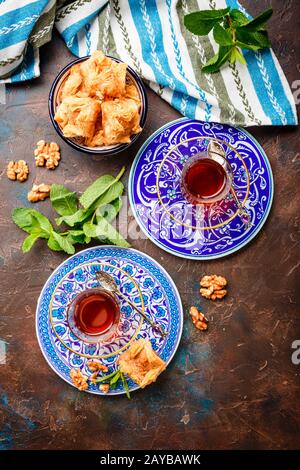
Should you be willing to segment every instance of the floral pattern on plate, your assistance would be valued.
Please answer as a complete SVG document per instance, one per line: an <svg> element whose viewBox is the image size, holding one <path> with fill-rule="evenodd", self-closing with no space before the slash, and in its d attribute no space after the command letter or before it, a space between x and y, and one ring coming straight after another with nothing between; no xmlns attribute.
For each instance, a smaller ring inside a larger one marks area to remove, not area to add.
<svg viewBox="0 0 300 470"><path fill-rule="evenodd" d="M160 265L146 255L135 250L112 247L100 247L85 250L73 256L60 265L47 281L42 291L38 302L36 324L38 340L44 355L49 364L62 378L71 384L70 371L73 367L78 368L86 375L91 375L87 365L89 359L98 359L112 371L117 368L117 359L120 353L128 347L133 340L143 337L150 340L153 348L167 363L171 360L178 346L182 330L182 308L180 298L176 288L169 276ZM99 286L95 277L95 272L100 269L107 271L113 276L123 294L128 295L129 299L145 310L146 314L156 319L169 333L167 338L163 338L148 325L123 299L119 298L121 310L121 319L117 333L112 341L101 343L90 343L81 341L70 330L67 319L67 307L75 295L85 289ZM88 392L103 394L96 385L90 384ZM114 394L124 393L123 386L119 385L115 390L108 392ZM138 388L134 381L128 380L130 391Z"/></svg>
<svg viewBox="0 0 300 470"><path fill-rule="evenodd" d="M178 256L196 259L212 259L227 255L243 247L259 232L269 213L273 196L273 178L269 162L262 148L246 131L223 124L201 122L184 118L168 124L152 135L145 143L138 153L131 170L129 185L129 194L131 206L137 221L146 235L155 243L163 249ZM226 157L230 161L234 175L233 186L240 200L250 214L252 226L246 229L238 213L236 203L231 193L220 202L205 206L188 204L181 191L181 179L182 169L188 158L200 151L205 151L210 140L218 140L223 147Z"/></svg>

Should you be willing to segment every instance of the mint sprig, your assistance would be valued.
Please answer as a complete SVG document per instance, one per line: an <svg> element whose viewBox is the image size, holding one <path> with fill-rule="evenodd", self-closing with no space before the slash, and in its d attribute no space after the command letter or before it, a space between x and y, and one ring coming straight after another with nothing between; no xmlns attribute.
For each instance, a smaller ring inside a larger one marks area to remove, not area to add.
<svg viewBox="0 0 300 470"><path fill-rule="evenodd" d="M249 20L245 14L239 10L229 7L225 9L213 10L204 10L195 12L185 15L184 19L184 23L187 29L194 34L202 36L209 34L212 30L214 39L219 46L217 53L211 58L207 62L202 68L203 73L216 73L227 62L234 63L236 60L243 64L247 64L241 49L246 49L254 51L270 47L270 43L265 26L273 13L273 9L268 9L253 19Z"/></svg>
<svg viewBox="0 0 300 470"><path fill-rule="evenodd" d="M100 177L85 190L79 200L76 193L61 185L52 184L50 198L53 208L60 217L55 219L57 226L64 224L70 228L60 232L55 230L50 220L37 210L29 208L17 208L12 211L12 218L14 223L29 234L22 243L22 249L24 253L28 252L39 238L47 239L47 246L54 251L64 251L69 254L74 254L76 243L89 243L93 238L103 243L112 243L124 247L129 247L128 243L111 224L123 205L121 198L125 187L119 180L125 171L123 167L117 176L105 175Z"/></svg>
<svg viewBox="0 0 300 470"><path fill-rule="evenodd" d="M99 378L95 379L94 383L104 384L103 383L109 384L110 388L112 390L116 388L118 384L119 381L123 381L122 382L127 398L131 399L129 388L127 381L123 373L118 369L109 374L104 375Z"/></svg>

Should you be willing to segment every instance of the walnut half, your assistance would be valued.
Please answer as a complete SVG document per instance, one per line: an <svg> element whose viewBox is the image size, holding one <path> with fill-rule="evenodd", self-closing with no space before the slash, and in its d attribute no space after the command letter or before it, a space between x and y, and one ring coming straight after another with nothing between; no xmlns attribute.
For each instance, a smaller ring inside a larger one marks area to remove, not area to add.
<svg viewBox="0 0 300 470"><path fill-rule="evenodd" d="M60 158L60 148L58 144L54 142L48 143L47 144L44 140L40 140L36 145L38 145L34 151L36 165L41 167L45 165L49 169L53 170L58 166Z"/></svg>
<svg viewBox="0 0 300 470"><path fill-rule="evenodd" d="M208 321L204 315L194 306L192 306L189 313L190 313L193 323L198 330L204 331L208 329Z"/></svg>
<svg viewBox="0 0 300 470"><path fill-rule="evenodd" d="M28 193L27 197L29 202L35 202L42 201L47 198L50 194L51 186L46 184L42 184L38 185L33 185L32 190Z"/></svg>
<svg viewBox="0 0 300 470"><path fill-rule="evenodd" d="M216 275L207 275L202 277L200 281L200 294L204 297L211 300L221 299L227 294L227 290L223 288L227 285L227 281L225 277Z"/></svg>
<svg viewBox="0 0 300 470"><path fill-rule="evenodd" d="M11 180L17 180L21 182L27 180L29 172L29 169L27 164L24 160L20 160L16 162L12 161L9 162L7 168L7 177Z"/></svg>
<svg viewBox="0 0 300 470"><path fill-rule="evenodd" d="M81 369L77 369L73 368L70 372L70 376L74 385L81 391L84 391L88 389L87 377L82 374L80 370Z"/></svg>

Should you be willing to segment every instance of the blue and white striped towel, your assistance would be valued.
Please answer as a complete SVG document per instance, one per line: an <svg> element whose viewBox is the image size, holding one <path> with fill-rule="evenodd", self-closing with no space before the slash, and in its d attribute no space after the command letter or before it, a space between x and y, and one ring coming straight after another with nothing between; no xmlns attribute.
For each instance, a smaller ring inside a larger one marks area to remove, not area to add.
<svg viewBox="0 0 300 470"><path fill-rule="evenodd" d="M61 0L20 0L16 1L0 0L0 74L2 83L11 83L29 79L39 76L39 47L51 39L53 24L57 28L71 52L80 57L90 54L97 49L121 58L137 71L148 83L151 88L185 116L207 121L226 122L236 125L297 125L297 117L294 100L289 86L276 57L271 49L255 52L243 50L248 65L233 64L223 67L220 72L212 75L201 73L201 67L217 48L211 32L208 37L194 36L183 26L183 15L199 9L223 8L229 6L245 11L237 0L113 0L78 0L72 3Z"/></svg>

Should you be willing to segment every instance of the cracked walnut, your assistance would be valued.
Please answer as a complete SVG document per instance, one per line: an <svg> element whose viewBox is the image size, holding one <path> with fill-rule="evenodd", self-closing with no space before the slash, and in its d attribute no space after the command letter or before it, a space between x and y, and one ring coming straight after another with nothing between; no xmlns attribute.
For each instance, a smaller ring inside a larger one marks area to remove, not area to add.
<svg viewBox="0 0 300 470"><path fill-rule="evenodd" d="M88 384L87 382L88 378L82 374L80 370L78 369L73 368L70 372L70 376L74 385L81 391L84 391L88 389Z"/></svg>
<svg viewBox="0 0 300 470"><path fill-rule="evenodd" d="M42 184L38 185L33 185L32 190L28 193L27 197L29 202L35 202L42 201L47 198L50 194L51 186L46 184Z"/></svg>
<svg viewBox="0 0 300 470"><path fill-rule="evenodd" d="M208 321L204 315L194 306L190 307L190 313L193 323L198 330L204 331L208 329Z"/></svg>
<svg viewBox="0 0 300 470"><path fill-rule="evenodd" d="M227 280L223 276L213 275L207 275L202 277L200 281L200 294L204 297L211 300L221 299L227 294L227 290L224 288L227 284Z"/></svg>
<svg viewBox="0 0 300 470"><path fill-rule="evenodd" d="M91 360L86 364L91 372L100 372L100 371L104 372L108 372L108 370L107 366L104 365L99 362Z"/></svg>
<svg viewBox="0 0 300 470"><path fill-rule="evenodd" d="M45 165L49 169L53 170L58 166L60 158L60 149L58 144L54 142L48 143L47 144L44 140L40 140L36 145L38 145L34 151L36 165L41 167Z"/></svg>
<svg viewBox="0 0 300 470"><path fill-rule="evenodd" d="M7 166L7 177L11 180L17 180L21 182L26 181L28 177L29 171L29 169L27 164L24 160L20 160L16 162L10 161Z"/></svg>

